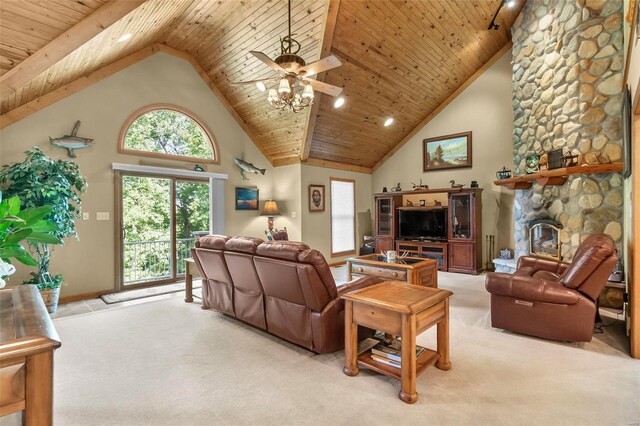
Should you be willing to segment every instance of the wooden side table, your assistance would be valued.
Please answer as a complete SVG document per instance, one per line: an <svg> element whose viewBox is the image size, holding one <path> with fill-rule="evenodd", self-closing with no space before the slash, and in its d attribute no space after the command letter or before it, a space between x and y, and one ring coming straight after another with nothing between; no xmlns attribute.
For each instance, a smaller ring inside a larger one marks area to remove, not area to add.
<svg viewBox="0 0 640 426"><path fill-rule="evenodd" d="M418 397L416 389L416 376L435 362L436 367L442 370L449 370L451 366L449 351L449 298L453 293L446 290L413 285L395 281L387 281L340 296L345 300L345 366L343 370L346 375L353 376L359 374L359 367L368 368L401 381L400 399L407 403L414 403ZM358 344L358 325L365 326L401 337L401 369L381 363L372 358L370 350L358 356L357 352ZM427 349L416 359L416 335L437 324L437 352Z"/></svg>
<svg viewBox="0 0 640 426"><path fill-rule="evenodd" d="M15 288L0 290L0 417L23 409L23 425L53 425L53 351L62 345L57 334L36 285L23 285Z"/></svg>
<svg viewBox="0 0 640 426"><path fill-rule="evenodd" d="M198 273L197 267L193 258L188 258L184 260L186 265L185 270L185 302L189 303L193 302L193 279L194 273Z"/></svg>
<svg viewBox="0 0 640 426"><path fill-rule="evenodd" d="M400 281L412 284L437 288L437 276L438 268L437 261L432 259L408 257L394 262L389 262L382 256L378 254L370 254L346 259L347 269L347 280L351 280L355 274L357 276L369 275L392 281Z"/></svg>

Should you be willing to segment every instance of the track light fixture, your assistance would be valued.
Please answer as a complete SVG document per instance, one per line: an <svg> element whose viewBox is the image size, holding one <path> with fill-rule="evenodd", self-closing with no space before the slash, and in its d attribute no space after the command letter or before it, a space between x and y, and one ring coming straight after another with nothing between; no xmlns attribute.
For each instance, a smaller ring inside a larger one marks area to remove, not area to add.
<svg viewBox="0 0 640 426"><path fill-rule="evenodd" d="M507 7L511 8L512 7L516 4L516 0L502 0L499 5L488 27L488 30L493 30L497 31L499 29L500 25L500 24L495 22L496 19L500 11L505 4L507 4Z"/></svg>

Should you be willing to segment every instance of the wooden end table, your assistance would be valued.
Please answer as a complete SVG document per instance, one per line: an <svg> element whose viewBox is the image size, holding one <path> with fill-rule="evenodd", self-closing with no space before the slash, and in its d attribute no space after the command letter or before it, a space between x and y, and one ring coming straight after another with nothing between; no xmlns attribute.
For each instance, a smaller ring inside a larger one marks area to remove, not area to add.
<svg viewBox="0 0 640 426"><path fill-rule="evenodd" d="M354 275L358 276L367 275L376 276L386 280L400 281L412 284L437 288L437 279L438 265L436 260L432 259L408 257L397 261L387 261L385 257L378 254L369 254L346 259L347 267L347 281L352 280Z"/></svg>
<svg viewBox="0 0 640 426"><path fill-rule="evenodd" d="M345 301L345 365L343 371L346 375L355 376L359 373L359 367L372 369L377 372L401 380L400 400L410 404L416 402L418 397L416 390L416 376L434 363L440 370L449 370L451 366L449 350L449 298L453 293L446 290L406 284L402 282L388 281L348 293L341 296ZM401 337L401 368L386 365L372 358L370 350L358 355L358 325L378 330ZM427 349L416 359L416 335L437 324L437 352Z"/></svg>
<svg viewBox="0 0 640 426"><path fill-rule="evenodd" d="M0 382L6 386L0 386L0 417L23 409L23 425L53 425L53 373L54 351L62 345L36 285L22 285L14 288L0 290Z"/></svg>
<svg viewBox="0 0 640 426"><path fill-rule="evenodd" d="M189 303L193 302L193 278L194 274L198 273L197 267L193 258L188 258L184 260L186 265L185 270L185 302Z"/></svg>

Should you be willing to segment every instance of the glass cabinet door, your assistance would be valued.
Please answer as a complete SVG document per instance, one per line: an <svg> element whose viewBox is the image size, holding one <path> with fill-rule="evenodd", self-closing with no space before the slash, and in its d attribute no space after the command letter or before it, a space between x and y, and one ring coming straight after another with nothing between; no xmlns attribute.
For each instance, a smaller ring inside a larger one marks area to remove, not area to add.
<svg viewBox="0 0 640 426"><path fill-rule="evenodd" d="M457 239L473 239L472 230L472 226L473 214L471 194L451 194L451 205L449 206L451 218L451 225L450 223L451 234L450 238Z"/></svg>
<svg viewBox="0 0 640 426"><path fill-rule="evenodd" d="M377 225L376 234L378 236L391 236L392 230L392 198L377 198L376 201Z"/></svg>

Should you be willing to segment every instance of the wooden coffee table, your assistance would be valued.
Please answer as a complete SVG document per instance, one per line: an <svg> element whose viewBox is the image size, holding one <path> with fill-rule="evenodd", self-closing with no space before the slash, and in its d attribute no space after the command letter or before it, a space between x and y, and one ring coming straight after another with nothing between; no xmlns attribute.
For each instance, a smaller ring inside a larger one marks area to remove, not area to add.
<svg viewBox="0 0 640 426"><path fill-rule="evenodd" d="M388 281L345 294L341 296L345 301L345 365L343 371L346 375L353 376L359 374L359 367L372 369L377 372L401 380L400 400L410 404L418 399L416 388L416 376L435 362L436 367L442 370L449 370L451 366L449 351L449 298L453 293L446 290L406 284L402 282ZM401 338L401 368L396 368L379 362L372 358L370 350L358 355L358 325L385 332ZM416 360L416 335L428 329L437 324L437 352L427 349Z"/></svg>
<svg viewBox="0 0 640 426"><path fill-rule="evenodd" d="M437 288L437 273L438 267L436 259L431 259L408 257L402 260L394 261L387 261L385 257L378 254L371 254L350 258L346 260L348 271L348 281L352 280L353 276L367 275L376 276L387 280L400 281L412 284Z"/></svg>

